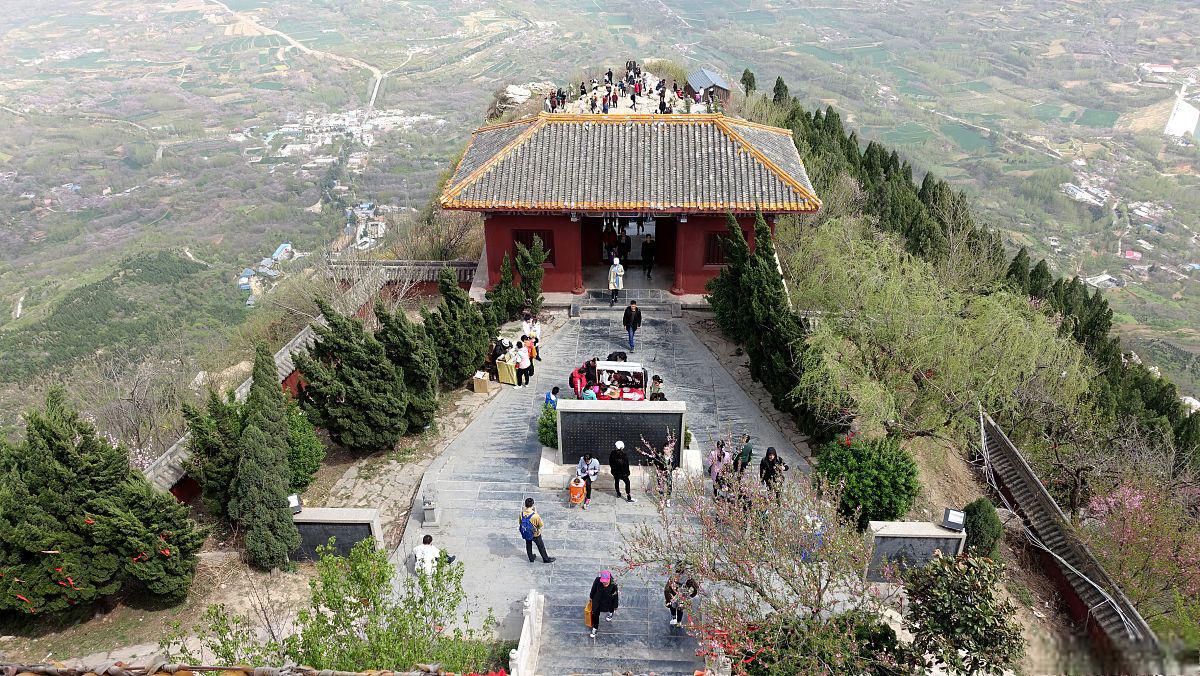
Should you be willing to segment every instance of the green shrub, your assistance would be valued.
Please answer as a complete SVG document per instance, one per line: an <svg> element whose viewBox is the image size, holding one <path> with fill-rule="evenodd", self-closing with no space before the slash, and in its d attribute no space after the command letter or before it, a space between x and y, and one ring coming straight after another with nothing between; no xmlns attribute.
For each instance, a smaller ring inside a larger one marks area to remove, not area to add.
<svg viewBox="0 0 1200 676"><path fill-rule="evenodd" d="M967 553L973 556L983 556L996 559L999 551L999 543L1003 536L1003 526L991 501L984 496L966 506L965 511L966 541L965 548Z"/></svg>
<svg viewBox="0 0 1200 676"><path fill-rule="evenodd" d="M549 250L545 249L542 240L535 234L531 247L527 248L519 241L516 245L517 250L515 263L521 278L519 288L519 305L515 308L515 312L519 312L523 308L524 304L528 303L530 311L535 315L539 314L544 300L542 293L543 282L545 271L543 266L550 254Z"/></svg>
<svg viewBox="0 0 1200 676"><path fill-rule="evenodd" d="M915 461L908 452L900 447L899 438L891 436L867 441L848 435L842 439L828 443L819 449L817 455L817 471L834 484L843 483L840 508L842 513L849 518L857 517L860 530L865 529L871 520L894 520L904 515L911 507L919 490L918 473Z"/></svg>
<svg viewBox="0 0 1200 676"><path fill-rule="evenodd" d="M294 400L289 400L287 412L289 448L288 452L289 480L290 489L295 492L302 491L310 485L325 456L326 450L310 422Z"/></svg>
<svg viewBox="0 0 1200 676"><path fill-rule="evenodd" d="M540 443L544 446L554 448L558 448L557 416L557 411L551 404L544 404L538 422L538 436Z"/></svg>
<svg viewBox="0 0 1200 676"><path fill-rule="evenodd" d="M998 674L1019 666L1024 652L1024 640L1020 626L1014 621L1015 607L996 596L1002 566L988 559L967 557L951 558L938 555L924 567L909 569L904 582L910 609L906 624L914 638L913 644L921 647L933 664L951 673L981 673Z"/></svg>
<svg viewBox="0 0 1200 676"><path fill-rule="evenodd" d="M491 303L490 308L494 314L497 325L517 318L524 304L524 297L522 291L515 283L512 262L507 251L503 258L500 270L500 279L494 287L486 292L485 297Z"/></svg>

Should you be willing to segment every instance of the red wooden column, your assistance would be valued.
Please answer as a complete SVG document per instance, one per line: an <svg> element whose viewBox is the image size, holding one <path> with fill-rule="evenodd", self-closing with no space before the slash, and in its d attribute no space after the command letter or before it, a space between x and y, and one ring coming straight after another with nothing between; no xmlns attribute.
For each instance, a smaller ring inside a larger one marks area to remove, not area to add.
<svg viewBox="0 0 1200 676"><path fill-rule="evenodd" d="M684 280L684 270L687 259L685 253L688 237L688 225L685 223L677 223L675 234L674 277L670 293L674 295L685 295Z"/></svg>

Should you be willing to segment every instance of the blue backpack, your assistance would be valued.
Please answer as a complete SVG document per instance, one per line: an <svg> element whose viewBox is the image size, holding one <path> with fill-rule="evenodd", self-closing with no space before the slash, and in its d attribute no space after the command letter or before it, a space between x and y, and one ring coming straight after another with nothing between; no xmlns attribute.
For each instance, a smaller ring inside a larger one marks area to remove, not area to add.
<svg viewBox="0 0 1200 676"><path fill-rule="evenodd" d="M527 541L533 541L535 530L532 521L533 512L530 514L521 516L519 524L519 530L522 538Z"/></svg>

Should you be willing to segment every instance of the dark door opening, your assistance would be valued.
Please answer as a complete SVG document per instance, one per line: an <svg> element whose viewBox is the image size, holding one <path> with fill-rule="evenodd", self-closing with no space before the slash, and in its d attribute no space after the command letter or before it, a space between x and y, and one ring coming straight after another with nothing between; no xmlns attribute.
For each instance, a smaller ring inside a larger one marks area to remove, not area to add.
<svg viewBox="0 0 1200 676"><path fill-rule="evenodd" d="M673 216L652 216L633 214L614 214L602 216L584 216L581 220L581 260L584 267L585 286L589 288L607 288L607 272L613 256L619 257L626 270L626 285L630 288L670 288L674 272L677 218ZM647 279L643 271L643 245L650 236L655 240L655 263L651 279ZM621 246L619 235L623 232L629 236L626 252Z"/></svg>

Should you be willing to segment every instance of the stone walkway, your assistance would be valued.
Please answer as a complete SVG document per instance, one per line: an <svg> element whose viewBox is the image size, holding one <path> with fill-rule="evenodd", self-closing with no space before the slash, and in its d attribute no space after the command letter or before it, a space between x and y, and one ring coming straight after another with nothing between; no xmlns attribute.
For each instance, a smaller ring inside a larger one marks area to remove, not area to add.
<svg viewBox="0 0 1200 676"><path fill-rule="evenodd" d="M505 387L427 469L418 496L434 493L442 510L442 526L423 529L420 510L415 510L392 560L399 569L410 571L409 554L424 534L465 563L464 585L475 610L492 608L500 622L501 637L517 638L522 620L521 601L532 587L546 594L543 647L538 671L546 676L617 669L664 674L689 673L701 663L695 656L695 642L678 629L673 632L661 600L663 579L621 575L619 554L623 546L621 529L657 518L645 486L634 486L637 504L616 499L612 486L598 483L588 512L568 507L565 492L537 488L535 481L541 448L536 436L536 418L545 392L555 384L567 391L567 374L587 358L625 348L620 306L610 311L593 311L570 321L546 341L530 389ZM631 361L639 361L664 378L668 398L688 402L687 424L703 449L720 435L751 432L758 461L767 446L775 446L795 471L807 471L807 463L713 357L683 320L672 320L665 310L647 310ZM621 608L612 624L602 621L598 639L589 639L581 615L592 580L605 568L614 570L621 590ZM516 525L524 498L533 497L547 525L543 535L554 564L529 563Z"/></svg>

